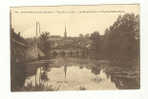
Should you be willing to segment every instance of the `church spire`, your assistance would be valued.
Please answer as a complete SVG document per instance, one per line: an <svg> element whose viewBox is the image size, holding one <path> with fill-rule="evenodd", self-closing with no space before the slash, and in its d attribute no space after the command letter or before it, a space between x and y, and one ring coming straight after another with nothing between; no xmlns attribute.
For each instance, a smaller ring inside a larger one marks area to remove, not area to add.
<svg viewBox="0 0 148 99"><path fill-rule="evenodd" d="M66 25L65 26L64 38L68 38L67 37Z"/></svg>

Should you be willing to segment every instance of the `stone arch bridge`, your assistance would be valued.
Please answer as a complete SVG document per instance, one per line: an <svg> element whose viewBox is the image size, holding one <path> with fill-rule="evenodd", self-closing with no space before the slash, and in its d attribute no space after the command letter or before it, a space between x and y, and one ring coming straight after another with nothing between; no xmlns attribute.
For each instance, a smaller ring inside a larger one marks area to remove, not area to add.
<svg viewBox="0 0 148 99"><path fill-rule="evenodd" d="M87 56L88 55L88 51L80 49L53 49L55 50L51 50L50 52L52 56L63 56L74 57Z"/></svg>

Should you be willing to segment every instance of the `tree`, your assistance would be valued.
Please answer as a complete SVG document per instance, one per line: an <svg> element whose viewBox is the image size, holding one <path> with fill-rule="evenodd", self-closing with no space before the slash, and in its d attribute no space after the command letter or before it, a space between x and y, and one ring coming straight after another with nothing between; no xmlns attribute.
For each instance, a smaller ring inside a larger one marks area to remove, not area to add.
<svg viewBox="0 0 148 99"><path fill-rule="evenodd" d="M89 38L89 34L87 34L89 33L85 34L85 38Z"/></svg>
<svg viewBox="0 0 148 99"><path fill-rule="evenodd" d="M79 37L82 38L85 36L83 34L79 34Z"/></svg>
<svg viewBox="0 0 148 99"><path fill-rule="evenodd" d="M139 48L139 45L136 38L139 33L139 17L138 15L130 14L126 14L122 16L119 16L118 18L110 28L106 29L105 33L104 44L104 50L106 54L106 58L107 57L111 59L127 60L136 58L139 52L138 53Z"/></svg>
<svg viewBox="0 0 148 99"><path fill-rule="evenodd" d="M49 36L49 32L44 32L40 35L39 39L40 43L39 41L39 46L42 51L47 55L49 55L50 47Z"/></svg>
<svg viewBox="0 0 148 99"><path fill-rule="evenodd" d="M91 42L92 41L91 45L91 49L92 55L96 58L98 58L99 54L100 56L101 46L101 42L100 35L98 31L96 31L92 33L90 37Z"/></svg>

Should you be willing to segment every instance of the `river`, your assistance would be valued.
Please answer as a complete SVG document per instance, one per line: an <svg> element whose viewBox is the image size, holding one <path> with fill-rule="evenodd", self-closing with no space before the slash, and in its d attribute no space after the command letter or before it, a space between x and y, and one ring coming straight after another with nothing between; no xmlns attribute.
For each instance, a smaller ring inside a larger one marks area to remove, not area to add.
<svg viewBox="0 0 148 99"><path fill-rule="evenodd" d="M51 66L51 65L46 67L46 69L44 66L40 67L38 67L35 74L30 76L26 77L24 87L32 91L33 90L55 91L60 90L108 90L127 89L135 89L139 87L137 84L137 77L135 77L135 75L129 73L119 72L118 71L112 72L108 72L108 69L106 68L110 68L112 67L102 65L96 66L91 66L93 67L87 66L89 64L68 64L68 65L65 64L58 67ZM130 76L131 74L132 76L132 77Z"/></svg>

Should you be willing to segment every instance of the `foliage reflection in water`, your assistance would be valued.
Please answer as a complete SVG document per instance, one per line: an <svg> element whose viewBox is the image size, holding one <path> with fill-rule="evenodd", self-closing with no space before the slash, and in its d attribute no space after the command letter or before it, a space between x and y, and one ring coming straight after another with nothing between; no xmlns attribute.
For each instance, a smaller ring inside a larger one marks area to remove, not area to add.
<svg viewBox="0 0 148 99"><path fill-rule="evenodd" d="M86 90L107 89L117 89L117 88L114 82L111 81L111 77L107 75L103 69L98 70L98 72L94 72L94 70L93 69L89 69L85 67L77 66L72 66L66 67L67 69L65 74L65 66L64 66L57 68L53 67L46 71L42 68L38 68L36 73L37 74L26 78L24 87L28 87L29 85L36 86L41 86L43 87L42 90ZM66 73L66 77L65 75Z"/></svg>

